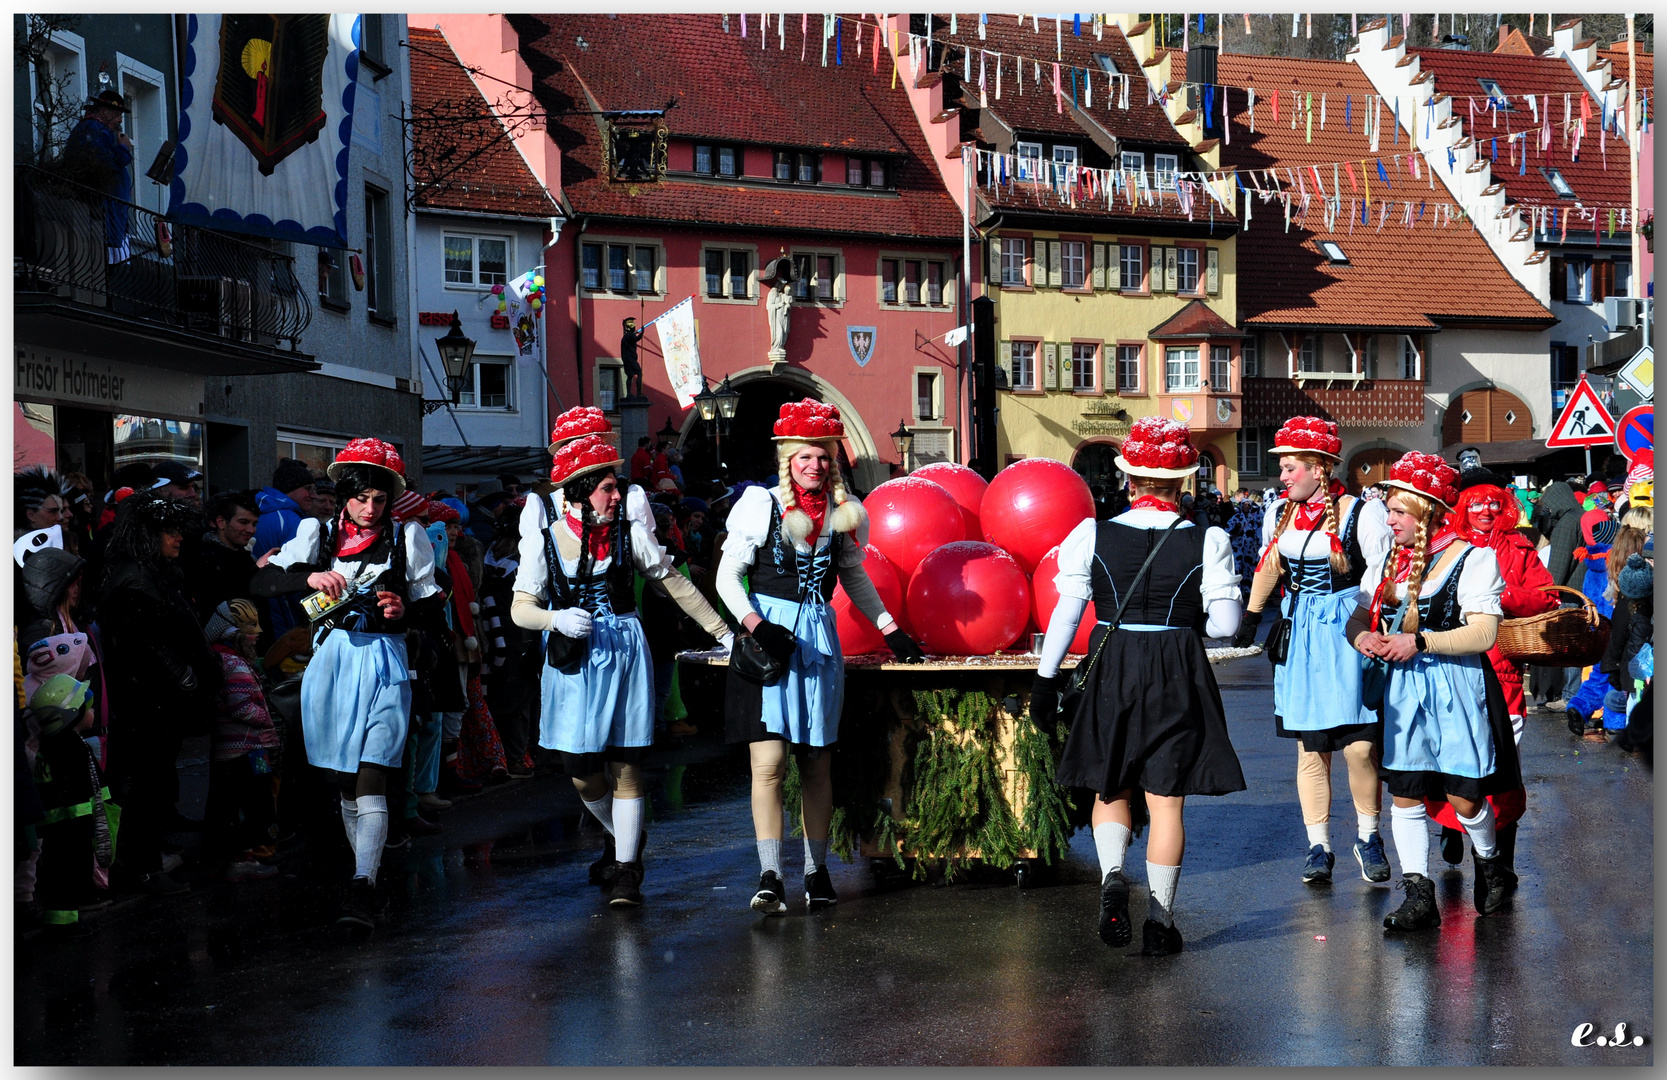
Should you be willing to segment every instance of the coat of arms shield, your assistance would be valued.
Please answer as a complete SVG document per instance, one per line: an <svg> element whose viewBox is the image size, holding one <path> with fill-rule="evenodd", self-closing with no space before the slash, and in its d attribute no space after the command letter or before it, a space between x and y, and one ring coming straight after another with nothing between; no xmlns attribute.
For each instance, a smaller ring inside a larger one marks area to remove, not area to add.
<svg viewBox="0 0 1667 1080"><path fill-rule="evenodd" d="M847 331L848 345L853 358L859 366L866 366L873 354L877 330L875 326L848 326Z"/></svg>

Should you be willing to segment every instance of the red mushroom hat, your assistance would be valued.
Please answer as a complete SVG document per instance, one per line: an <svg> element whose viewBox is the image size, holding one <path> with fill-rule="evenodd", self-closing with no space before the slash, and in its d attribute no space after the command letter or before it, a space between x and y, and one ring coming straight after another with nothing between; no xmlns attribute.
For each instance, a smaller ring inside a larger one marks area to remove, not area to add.
<svg viewBox="0 0 1667 1080"><path fill-rule="evenodd" d="M590 435L606 436L612 434L612 425L600 408L577 406L564 412L557 417L552 430L549 452L554 455L559 447L576 439Z"/></svg>
<svg viewBox="0 0 1667 1080"><path fill-rule="evenodd" d="M331 481L338 481L343 467L352 464L369 465L381 470L386 474L387 489L390 501L396 504L406 488L404 463L398 451L390 444L381 440L367 437L353 440L346 445L325 470Z"/></svg>
<svg viewBox="0 0 1667 1080"><path fill-rule="evenodd" d="M456 509L438 500L428 500L427 508L429 521L435 523L461 522L461 516Z"/></svg>
<svg viewBox="0 0 1667 1080"><path fill-rule="evenodd" d="M1129 476L1169 479L1185 477L1197 472L1199 452L1191 443L1189 430L1184 423L1157 417L1143 417L1135 421L1115 460L1116 466Z"/></svg>
<svg viewBox="0 0 1667 1080"><path fill-rule="evenodd" d="M1340 464L1342 446L1336 423L1315 416L1296 416L1285 421L1276 434L1270 453L1277 456L1301 454L1312 454L1326 459L1333 465Z"/></svg>
<svg viewBox="0 0 1667 1080"><path fill-rule="evenodd" d="M778 418L773 427L773 440L779 443L791 441L822 442L845 438L845 428L837 406L806 398L796 402L788 402L782 406Z"/></svg>
<svg viewBox="0 0 1667 1080"><path fill-rule="evenodd" d="M1458 497L1457 482L1459 473L1438 455L1408 452L1392 465L1386 486L1411 492L1440 503L1444 509L1451 510Z"/></svg>
<svg viewBox="0 0 1667 1080"><path fill-rule="evenodd" d="M550 476L551 481L559 487L583 475L607 469L616 469L623 463L616 448L599 435L593 434L579 438L560 447L554 454L554 462Z"/></svg>

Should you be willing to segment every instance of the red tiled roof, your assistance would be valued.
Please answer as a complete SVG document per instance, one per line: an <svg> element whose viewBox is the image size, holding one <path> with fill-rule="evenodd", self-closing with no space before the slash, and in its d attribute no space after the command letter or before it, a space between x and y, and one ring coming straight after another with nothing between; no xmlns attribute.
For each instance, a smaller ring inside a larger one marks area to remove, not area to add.
<svg viewBox="0 0 1667 1080"><path fill-rule="evenodd" d="M477 120L483 131L497 131L497 137L478 157L444 179L438 188L418 187L415 205L425 208L542 217L557 213L559 208L534 175L496 119ZM413 111L420 117L434 107L475 111L484 117L490 107L439 31L411 26L409 32ZM437 123L413 124L414 139L438 140L447 138L446 125Z"/></svg>
<svg viewBox="0 0 1667 1080"><path fill-rule="evenodd" d="M1280 201L1254 201L1250 226L1239 233L1236 246L1238 300L1241 324L1406 328L1430 327L1439 319L1551 320L1551 313L1510 276L1483 238L1461 222L1432 229L1430 212L1411 231L1400 226L1401 200L1436 203L1451 200L1438 181L1435 192L1399 171L1387 192L1373 174L1371 225L1350 224L1348 179L1340 176L1345 206L1327 230L1321 200L1313 199L1305 216L1300 213L1300 197L1293 200L1293 219L1287 232ZM1250 132L1243 93L1229 94L1231 137L1221 148L1221 166L1243 171L1288 168L1372 158L1357 106L1350 126L1343 119L1349 97L1356 106L1375 91L1358 67L1351 63L1229 54L1218 59L1218 76L1224 85L1257 89L1257 132ZM1292 130L1282 110L1281 121L1272 123L1267 92L1298 88L1327 98L1327 124L1322 130L1316 118L1310 144L1303 124ZM1340 245L1348 265L1331 264L1318 244L1328 240ZM1384 197L1395 199L1395 209L1380 233L1377 204ZM1392 146L1386 131L1378 156L1388 161ZM1334 182L1329 170L1321 178L1328 192Z"/></svg>
<svg viewBox="0 0 1667 1080"><path fill-rule="evenodd" d="M1628 53L1625 40L1599 51L1599 55L1611 61L1611 70L1614 78L1629 79ZM1654 87L1653 70L1653 53L1639 47L1636 51L1637 77L1633 83L1634 87L1641 87L1653 94Z"/></svg>
<svg viewBox="0 0 1667 1080"><path fill-rule="evenodd" d="M962 49L973 50L973 81L963 85L963 107L978 108L977 74L981 50L1003 54L1002 98L996 99L994 55L987 60L986 88L990 111L1016 132L1087 137L1084 129L1072 118L1069 67L1090 71L1093 84L1092 119L1116 138L1143 146L1186 148L1186 144L1158 103L1147 104L1145 76L1122 32L1114 25L1105 25L1102 39L1096 40L1086 21L1080 38L1066 25L1057 40L1062 49L1061 84L1064 91L1062 112L1052 92L1052 65L1058 55L1054 19L1037 17L1038 31L1031 28L1031 17L991 13L984 40L978 37L978 14L957 15L957 34L952 37L946 31L935 35L951 48L945 66L958 73L963 71ZM1097 56L1107 56L1118 72L1131 78L1128 109L1108 108L1107 76ZM1018 93L1014 64L1016 58L1024 58L1024 93ZM1036 82L1036 63L1041 63L1041 83Z"/></svg>
<svg viewBox="0 0 1667 1080"><path fill-rule="evenodd" d="M960 210L947 194L902 86L892 89L888 56L874 70L870 36L861 59L847 36L843 65L820 65L820 19L813 19L807 59L798 58L799 24L788 16L786 52L778 49L773 19L768 48L758 48L758 23L749 17L750 38L739 37L739 17L729 15L732 33L725 35L719 13L650 15L509 15L522 55L535 76L538 98L549 112L549 131L562 150L562 193L579 214L705 225L947 239L960 237ZM678 104L665 114L671 138L712 138L753 145L807 147L897 155L896 192L879 195L846 191L836 186L778 187L769 181L732 183L676 178L634 186L607 180L600 132L595 117L557 115L562 111L658 109L674 98Z"/></svg>
<svg viewBox="0 0 1667 1080"><path fill-rule="evenodd" d="M1553 39L1537 35L1529 36L1519 29L1512 27L1493 52L1527 56L1540 56L1553 45Z"/></svg>
<svg viewBox="0 0 1667 1080"><path fill-rule="evenodd" d="M1200 300L1195 299L1160 325L1150 330L1147 336L1153 340L1207 337L1240 337L1244 335Z"/></svg>
<svg viewBox="0 0 1667 1080"><path fill-rule="evenodd" d="M1607 170L1605 165L1597 104L1594 99L1579 161L1572 161L1573 137L1565 148L1562 127L1564 95L1568 95L1573 122L1579 122L1580 101L1587 91L1569 63L1561 58L1435 49L1411 50L1419 57L1421 70L1434 73L1436 91L1455 97L1453 113L1465 122L1465 132L1491 151L1491 138L1499 138L1499 160L1491 172L1494 180L1505 185L1507 201L1566 207L1538 169L1556 168L1581 202L1623 206L1629 204L1630 186L1626 145L1610 134ZM1537 149L1531 151L1524 175L1509 165L1506 134L1538 127L1523 97L1549 95L1552 114L1552 144L1542 157ZM1512 109L1498 114L1498 127L1493 126L1494 117L1485 110L1486 94L1478 83L1478 78L1492 78L1512 101ZM1469 99L1476 101L1476 123L1469 120Z"/></svg>

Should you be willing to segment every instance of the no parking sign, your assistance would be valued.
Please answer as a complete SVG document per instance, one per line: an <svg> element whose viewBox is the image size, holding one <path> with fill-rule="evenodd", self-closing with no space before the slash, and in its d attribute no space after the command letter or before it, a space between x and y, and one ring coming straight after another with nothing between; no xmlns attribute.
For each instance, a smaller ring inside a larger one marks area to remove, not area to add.
<svg viewBox="0 0 1667 1080"><path fill-rule="evenodd" d="M1644 450L1653 451L1653 403L1634 407L1622 416L1616 427L1615 442L1617 450L1631 462Z"/></svg>

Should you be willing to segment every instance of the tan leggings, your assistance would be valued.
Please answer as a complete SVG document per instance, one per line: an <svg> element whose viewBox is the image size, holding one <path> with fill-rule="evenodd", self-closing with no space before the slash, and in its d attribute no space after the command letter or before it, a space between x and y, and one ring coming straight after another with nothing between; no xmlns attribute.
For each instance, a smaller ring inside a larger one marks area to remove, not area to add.
<svg viewBox="0 0 1667 1080"><path fill-rule="evenodd" d="M784 804L783 786L786 776L789 744L779 738L750 743L749 750L752 777L751 802L756 838L762 840L781 840L784 834L783 808ZM825 750L812 758L800 757L801 811L805 835L811 840L827 840L832 811L831 798L831 753Z"/></svg>
<svg viewBox="0 0 1667 1080"><path fill-rule="evenodd" d="M1331 752L1308 752L1298 739L1297 788L1305 826L1328 823L1331 803ZM1377 773L1378 753L1376 744L1368 740L1359 740L1346 745L1342 751L1347 766L1348 778L1357 814L1377 817L1381 810L1381 784Z"/></svg>
<svg viewBox="0 0 1667 1080"><path fill-rule="evenodd" d="M572 782L583 800L590 802L596 802L611 794L618 799L633 799L641 797L640 768L636 763L616 762L607 762L607 773L599 772L586 776L572 778Z"/></svg>

